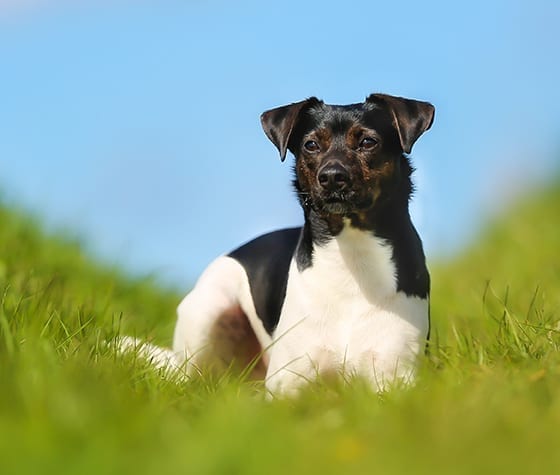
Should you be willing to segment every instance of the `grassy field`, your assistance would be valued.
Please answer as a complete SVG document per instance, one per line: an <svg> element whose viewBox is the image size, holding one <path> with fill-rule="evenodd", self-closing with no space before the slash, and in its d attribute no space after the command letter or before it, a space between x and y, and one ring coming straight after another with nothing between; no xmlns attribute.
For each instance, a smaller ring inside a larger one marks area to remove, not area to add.
<svg viewBox="0 0 560 475"><path fill-rule="evenodd" d="M133 355L120 357L104 343L119 334L139 335L164 345L170 343L178 294L159 287L148 279L136 280L91 261L77 244L56 236L48 236L31 219L0 206L0 474L50 473L67 474L151 473L216 474L405 474L560 473L560 186L553 186L533 197L522 201L486 230L469 250L449 263L431 264L433 282L432 301L433 339L430 356L423 359L419 383L409 390L397 389L382 395L373 394L362 384L311 387L298 400L265 402L261 386L229 375L219 379L205 377L182 384L174 383Z"/></svg>

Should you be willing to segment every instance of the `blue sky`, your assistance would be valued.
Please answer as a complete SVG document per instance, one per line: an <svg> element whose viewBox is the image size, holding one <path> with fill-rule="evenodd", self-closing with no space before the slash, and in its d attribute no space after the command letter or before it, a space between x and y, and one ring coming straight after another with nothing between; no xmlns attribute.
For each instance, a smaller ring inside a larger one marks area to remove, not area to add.
<svg viewBox="0 0 560 475"><path fill-rule="evenodd" d="M434 127L418 141L412 153L418 187L412 214L431 258L450 254L467 245L485 220L515 196L557 172L560 161L560 3L556 1L385 2L223 1L100 1L71 2L42 0L13 2L0 0L0 197L34 211L55 229L65 229L81 238L92 253L141 274L150 273L179 288L187 288L209 261L261 232L301 223L301 215L291 190L291 160L283 163L260 129L259 114L267 109L315 95L332 104L362 101L370 92L383 92L426 100L437 106Z"/></svg>

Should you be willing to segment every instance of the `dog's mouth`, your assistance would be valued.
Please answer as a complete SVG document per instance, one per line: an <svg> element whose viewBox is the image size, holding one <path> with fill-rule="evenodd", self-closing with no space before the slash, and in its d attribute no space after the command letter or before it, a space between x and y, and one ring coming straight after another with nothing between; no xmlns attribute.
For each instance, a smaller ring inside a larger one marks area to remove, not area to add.
<svg viewBox="0 0 560 475"><path fill-rule="evenodd" d="M326 193L322 193L316 203L320 211L324 213L330 214L345 215L356 212L368 207L368 203L365 203L355 191L349 190L345 191L337 191Z"/></svg>
<svg viewBox="0 0 560 475"><path fill-rule="evenodd" d="M352 211L352 207L348 203L344 201L332 199L324 202L321 208L324 213L331 214L337 214L343 215L348 213Z"/></svg>

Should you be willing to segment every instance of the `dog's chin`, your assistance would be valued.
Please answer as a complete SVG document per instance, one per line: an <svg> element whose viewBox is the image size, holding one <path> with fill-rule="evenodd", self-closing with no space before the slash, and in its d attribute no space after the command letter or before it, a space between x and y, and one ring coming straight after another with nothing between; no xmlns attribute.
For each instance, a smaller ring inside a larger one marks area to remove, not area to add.
<svg viewBox="0 0 560 475"><path fill-rule="evenodd" d="M322 196L319 202L319 208L322 215L331 215L348 216L356 213L362 211L364 207L364 203L357 199L358 197L351 193L347 194L334 193L326 196Z"/></svg>
<svg viewBox="0 0 560 475"><path fill-rule="evenodd" d="M323 204L321 208L323 214L336 215L340 215L344 216L352 212L353 208L352 206L349 206L347 202L339 201L331 201Z"/></svg>

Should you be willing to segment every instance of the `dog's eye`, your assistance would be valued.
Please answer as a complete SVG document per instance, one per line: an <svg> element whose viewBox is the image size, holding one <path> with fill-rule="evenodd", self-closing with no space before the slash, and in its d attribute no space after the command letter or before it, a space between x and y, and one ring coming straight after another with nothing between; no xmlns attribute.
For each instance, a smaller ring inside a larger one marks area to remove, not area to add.
<svg viewBox="0 0 560 475"><path fill-rule="evenodd" d="M378 140L372 137L366 137L361 140L359 144L360 148L361 148L365 150L370 150L377 146L379 142Z"/></svg>
<svg viewBox="0 0 560 475"><path fill-rule="evenodd" d="M311 152L315 152L319 151L320 148L316 141L311 140L304 142L304 147L306 151Z"/></svg>

